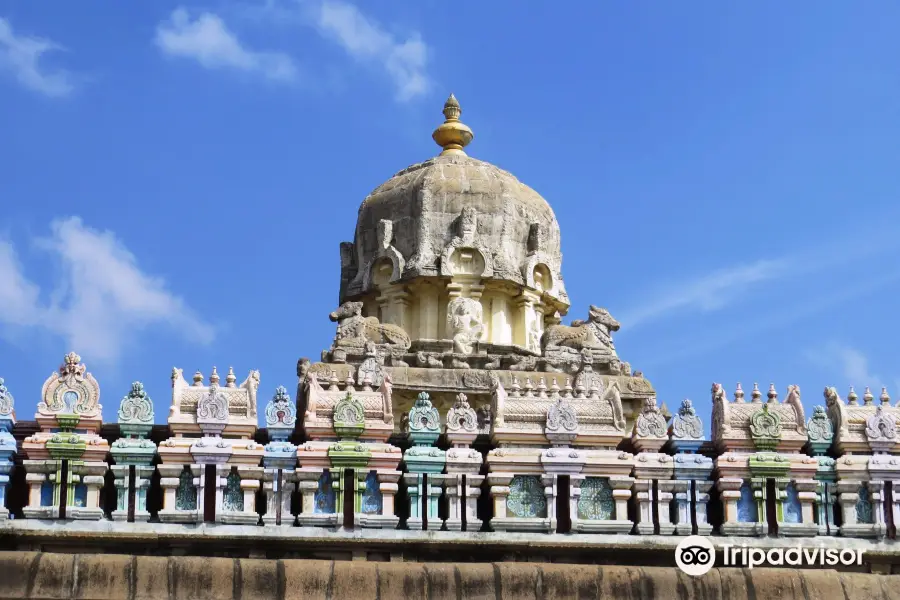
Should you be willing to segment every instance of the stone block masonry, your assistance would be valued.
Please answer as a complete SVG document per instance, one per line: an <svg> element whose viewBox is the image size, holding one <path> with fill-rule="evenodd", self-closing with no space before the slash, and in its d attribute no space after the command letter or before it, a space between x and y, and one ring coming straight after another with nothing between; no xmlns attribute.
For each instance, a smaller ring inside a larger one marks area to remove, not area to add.
<svg viewBox="0 0 900 600"><path fill-rule="evenodd" d="M51 599L216 600L250 600L275 598L281 600L384 600L396 598L442 600L524 600L585 598L735 600L772 597L780 600L845 599L887 600L900 599L900 576L787 569L714 569L701 578L693 578L672 568L513 563L363 563L352 561L246 559L0 552L0 597L10 599Z"/></svg>

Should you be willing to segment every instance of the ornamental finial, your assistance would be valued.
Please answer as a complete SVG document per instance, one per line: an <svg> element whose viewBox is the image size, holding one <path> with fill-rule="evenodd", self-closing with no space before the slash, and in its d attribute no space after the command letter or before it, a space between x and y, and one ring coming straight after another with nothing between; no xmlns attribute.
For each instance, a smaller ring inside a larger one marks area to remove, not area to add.
<svg viewBox="0 0 900 600"><path fill-rule="evenodd" d="M444 149L439 155L466 155L462 149L472 141L474 134L470 128L459 120L461 109L459 103L452 93L444 104L443 113L446 121L434 130L432 136L435 142Z"/></svg>

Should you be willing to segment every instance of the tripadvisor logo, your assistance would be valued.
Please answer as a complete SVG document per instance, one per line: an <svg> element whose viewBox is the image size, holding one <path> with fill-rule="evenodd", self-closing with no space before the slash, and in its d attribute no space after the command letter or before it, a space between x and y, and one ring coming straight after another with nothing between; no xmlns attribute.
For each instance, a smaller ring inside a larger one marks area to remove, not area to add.
<svg viewBox="0 0 900 600"><path fill-rule="evenodd" d="M722 548L722 566L746 567L751 569L759 565L774 566L841 566L862 565L863 550L845 548L805 547L801 545L783 548L774 548L766 549L744 545L738 547L726 543ZM679 543L675 551L675 558L677 566L688 575L697 576L704 575L715 566L716 554L715 547L708 538L700 536L689 536Z"/></svg>
<svg viewBox="0 0 900 600"><path fill-rule="evenodd" d="M706 537L698 536L688 536L679 543L675 551L675 558L677 566L685 573L692 576L700 576L705 574L714 566L715 558L715 549L713 545Z"/></svg>

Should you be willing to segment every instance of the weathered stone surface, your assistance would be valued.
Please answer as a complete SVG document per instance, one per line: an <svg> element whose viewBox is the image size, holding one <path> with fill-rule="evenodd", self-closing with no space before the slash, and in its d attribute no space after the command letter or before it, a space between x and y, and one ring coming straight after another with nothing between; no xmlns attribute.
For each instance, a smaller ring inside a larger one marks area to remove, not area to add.
<svg viewBox="0 0 900 600"><path fill-rule="evenodd" d="M172 558L119 555L71 555L0 551L0 598L18 599L119 598L230 599L283 598L287 600L362 599L503 600L591 598L725 600L767 599L774 600L900 599L900 576L863 573L838 573L832 570L718 568L701 577L689 577L673 567L640 567L526 563L468 563L454 564L394 563L355 561L273 560L184 557Z"/></svg>
<svg viewBox="0 0 900 600"><path fill-rule="evenodd" d="M178 560L162 557L134 557L134 600L152 600L169 597L169 565L171 560Z"/></svg>
<svg viewBox="0 0 900 600"><path fill-rule="evenodd" d="M170 590L170 596L178 600L218 600L234 596L234 586L235 564L242 559L213 559L198 557L174 557L169 559L173 586Z"/></svg>
<svg viewBox="0 0 900 600"><path fill-rule="evenodd" d="M335 597L331 594L334 567L335 563L331 561L315 560L285 560L281 562L283 567L285 584L285 600L324 600Z"/></svg>
<svg viewBox="0 0 900 600"><path fill-rule="evenodd" d="M332 587L331 598L340 598L350 600L378 600L378 564L359 561L349 561L347 562L335 562L331 583Z"/></svg>
<svg viewBox="0 0 900 600"><path fill-rule="evenodd" d="M126 555L99 555L86 554L76 555L78 559L76 564L77 574L73 598L89 600L117 599L121 598L121 590L130 589L132 580L133 557Z"/></svg>

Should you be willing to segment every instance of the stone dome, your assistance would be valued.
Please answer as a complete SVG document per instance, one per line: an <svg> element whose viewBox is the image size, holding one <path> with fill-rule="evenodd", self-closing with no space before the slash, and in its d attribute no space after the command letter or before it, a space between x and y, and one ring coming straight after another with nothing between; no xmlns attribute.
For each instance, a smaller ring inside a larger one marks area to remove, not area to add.
<svg viewBox="0 0 900 600"><path fill-rule="evenodd" d="M569 303L561 274L560 229L552 208L539 194L508 172L486 162L467 156L462 149L473 137L471 130L459 121L459 106L452 94L443 111L447 119L432 135L443 149L440 155L400 171L368 195L360 206L353 243L342 243L341 302L360 298L373 291L380 284L393 284L420 278L471 276L486 281L505 281L517 288L530 288L545 298L545 302L565 315Z"/></svg>

